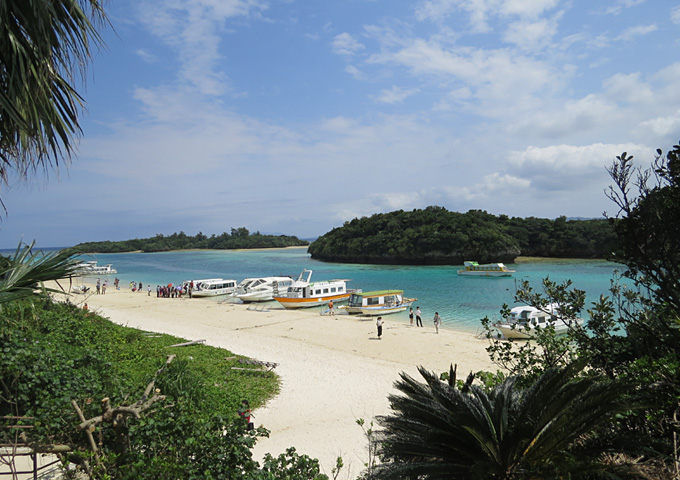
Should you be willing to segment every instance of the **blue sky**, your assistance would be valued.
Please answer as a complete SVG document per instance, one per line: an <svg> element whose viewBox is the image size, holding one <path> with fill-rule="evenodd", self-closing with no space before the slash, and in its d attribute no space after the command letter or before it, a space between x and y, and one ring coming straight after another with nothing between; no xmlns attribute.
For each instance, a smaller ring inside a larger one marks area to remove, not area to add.
<svg viewBox="0 0 680 480"><path fill-rule="evenodd" d="M611 183L605 168L622 152L631 152L643 167L652 162L655 148L670 149L680 137L680 0L602 0L597 2L553 0L167 0L117 0L106 3L113 29L104 32L108 49L97 54L81 92L88 104L81 120L84 134L71 165L1 190L8 212L0 224L1 247L8 248L34 240L40 246L66 246L86 241L135 239L176 232L218 234L238 227L268 233L315 237L358 216L438 205L459 213L474 209L520 217L598 217L616 210L602 191Z"/></svg>

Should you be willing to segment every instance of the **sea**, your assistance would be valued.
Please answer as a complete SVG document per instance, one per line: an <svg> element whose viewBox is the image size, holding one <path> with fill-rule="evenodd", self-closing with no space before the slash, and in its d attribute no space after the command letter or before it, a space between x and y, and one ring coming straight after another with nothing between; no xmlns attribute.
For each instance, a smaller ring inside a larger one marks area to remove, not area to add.
<svg viewBox="0 0 680 480"><path fill-rule="evenodd" d="M481 331L481 318L498 319L502 305L515 306L514 294L520 281L528 280L535 291L540 291L544 277L557 282L572 281L572 287L586 291L586 309L602 295L609 295L610 282L624 266L601 260L547 260L506 265L516 271L513 277L493 278L467 277L456 275L461 266L410 266L351 264L324 262L312 259L304 248L294 248L253 250L197 250L154 253L129 253L84 255L81 260L96 260L99 265L112 264L118 273L108 278L110 285L117 276L122 288L129 288L130 282L143 283L145 291L148 284L155 290L156 285L180 284L184 281L211 278L233 279L239 281L249 277L268 276L289 276L297 279L303 269L313 270L312 281L347 279L348 287L367 291L389 289L403 289L405 297L418 298L414 305L421 308L425 325L431 324L436 311L442 319L442 328L477 333ZM408 312L390 314L390 321L408 323ZM280 308L277 302L268 302L263 307ZM193 301L223 301L223 298L209 299L201 298ZM321 312L325 307L315 307L308 310Z"/></svg>

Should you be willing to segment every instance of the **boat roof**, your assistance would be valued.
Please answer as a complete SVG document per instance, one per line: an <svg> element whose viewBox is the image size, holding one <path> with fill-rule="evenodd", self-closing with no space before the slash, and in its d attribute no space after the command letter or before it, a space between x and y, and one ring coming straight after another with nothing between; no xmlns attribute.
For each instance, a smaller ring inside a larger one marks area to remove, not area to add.
<svg viewBox="0 0 680 480"><path fill-rule="evenodd" d="M403 294L403 290L380 290L376 291L364 292L359 292L353 293L356 295L364 297L379 296L402 294Z"/></svg>

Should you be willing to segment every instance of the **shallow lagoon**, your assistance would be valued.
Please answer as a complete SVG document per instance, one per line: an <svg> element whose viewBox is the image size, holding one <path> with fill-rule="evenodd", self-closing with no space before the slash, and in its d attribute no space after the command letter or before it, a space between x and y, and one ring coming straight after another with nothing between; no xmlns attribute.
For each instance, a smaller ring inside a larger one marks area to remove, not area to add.
<svg viewBox="0 0 680 480"><path fill-rule="evenodd" d="M542 261L507 265L517 271L513 277L499 278L459 277L456 272L461 266L402 266L329 263L312 260L304 248L225 251L208 250L155 253L130 253L86 255L84 259L96 260L101 264L112 263L121 282L121 288L125 288L133 281L152 285L178 283L189 279L212 278L220 277L240 281L245 277L286 275L296 278L303 269L312 269L314 273L312 279L317 281L338 278L349 279L349 288L360 288L366 291L382 289L404 289L406 297L418 298L416 304L422 309L425 326L430 326L434 311L438 311L443 321L443 327L476 332L480 326L480 319L486 316L497 317L502 304L514 305L513 295L518 281L529 280L536 291L540 288L542 279L547 277L559 282L571 279L574 287L587 291L587 306L602 294L606 295L615 271L623 269L620 265L605 261L565 260ZM407 312L390 315L390 321L408 322ZM211 301L203 298L195 301Z"/></svg>

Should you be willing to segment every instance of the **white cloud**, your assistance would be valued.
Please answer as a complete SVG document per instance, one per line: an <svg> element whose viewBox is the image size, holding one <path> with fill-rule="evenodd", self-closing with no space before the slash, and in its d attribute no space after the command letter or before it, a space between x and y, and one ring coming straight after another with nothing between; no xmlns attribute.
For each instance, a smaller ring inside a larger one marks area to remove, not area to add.
<svg viewBox="0 0 680 480"><path fill-rule="evenodd" d="M556 34L557 26L555 20L543 19L536 21L528 21L514 22L509 25L503 37L506 42L516 45L524 50L534 51L549 48L553 38Z"/></svg>
<svg viewBox="0 0 680 480"><path fill-rule="evenodd" d="M465 12L468 16L469 23L473 31L482 33L491 31L490 20L498 17L504 20L511 18L518 18L526 20L536 19L546 12L554 8L559 4L559 0L534 0L530 1L524 0L424 0L416 8L416 18L421 21L428 20L440 22L445 20L457 11Z"/></svg>
<svg viewBox="0 0 680 480"><path fill-rule="evenodd" d="M672 22L676 25L680 25L680 5L671 9L671 12L670 17Z"/></svg>
<svg viewBox="0 0 680 480"><path fill-rule="evenodd" d="M618 36L614 40L623 41L633 41L640 37L651 33L657 30L658 26L655 24L648 25L639 25L627 28Z"/></svg>
<svg viewBox="0 0 680 480"><path fill-rule="evenodd" d="M159 61L159 58L155 55L143 49L137 49L136 51L135 49L135 54L141 58L141 59L147 63L151 64L155 63Z"/></svg>
<svg viewBox="0 0 680 480"><path fill-rule="evenodd" d="M382 103L393 104L400 103L407 98L419 92L419 89L415 88L411 89L403 89L397 86L392 86L392 89L386 89L382 90L380 95L376 97L377 101Z"/></svg>
<svg viewBox="0 0 680 480"><path fill-rule="evenodd" d="M335 36L332 44L334 53L342 55L350 56L355 54L359 51L364 49L366 47L360 43L356 40L348 33L344 32Z"/></svg>
<svg viewBox="0 0 680 480"><path fill-rule="evenodd" d="M152 33L174 49L181 65L178 71L178 79L205 95L221 95L227 91L227 77L221 66L223 59L219 51L221 40L221 30L225 21L234 17L255 14L268 8L264 3L254 0L170 0L165 2L147 1L138 4L140 20L146 23Z"/></svg>

